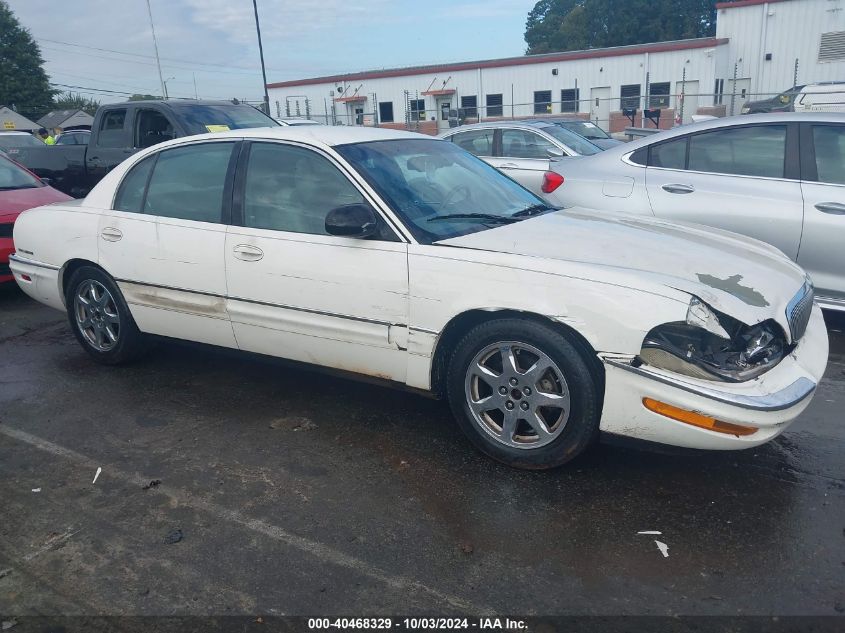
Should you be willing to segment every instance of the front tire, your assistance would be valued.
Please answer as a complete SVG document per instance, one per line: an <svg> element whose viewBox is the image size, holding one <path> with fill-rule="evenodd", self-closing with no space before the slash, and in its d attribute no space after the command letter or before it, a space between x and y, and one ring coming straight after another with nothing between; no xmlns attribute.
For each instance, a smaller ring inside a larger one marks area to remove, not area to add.
<svg viewBox="0 0 845 633"><path fill-rule="evenodd" d="M101 363L111 365L126 363L140 356L143 348L143 336L137 327L119 288L112 278L100 269L92 266L84 266L75 271L68 282L66 294L66 305L69 323L79 343L92 358Z"/></svg>
<svg viewBox="0 0 845 633"><path fill-rule="evenodd" d="M559 466L575 458L597 437L600 412L600 378L578 345L562 332L538 322L518 319L500 319L479 325L466 334L456 347L451 359L447 379L447 393L452 410L461 428L473 444L488 456L511 466L528 469L545 469Z"/></svg>

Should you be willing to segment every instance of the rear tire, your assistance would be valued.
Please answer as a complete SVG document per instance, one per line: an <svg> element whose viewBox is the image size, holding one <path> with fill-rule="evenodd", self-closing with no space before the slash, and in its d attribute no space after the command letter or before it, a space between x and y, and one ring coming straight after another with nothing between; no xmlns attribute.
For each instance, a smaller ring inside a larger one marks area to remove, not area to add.
<svg viewBox="0 0 845 633"><path fill-rule="evenodd" d="M115 365L129 362L140 356L144 348L144 336L138 329L121 292L112 278L100 269L93 266L84 266L75 271L68 282L65 299L70 326L83 349L98 362L109 365Z"/></svg>
<svg viewBox="0 0 845 633"><path fill-rule="evenodd" d="M592 369L585 352L563 332L535 321L510 318L490 321L473 328L459 342L450 360L447 378L447 394L453 412L462 430L476 447L490 457L514 467L529 469L545 469L557 467L575 458L597 438L600 413L600 376Z"/></svg>

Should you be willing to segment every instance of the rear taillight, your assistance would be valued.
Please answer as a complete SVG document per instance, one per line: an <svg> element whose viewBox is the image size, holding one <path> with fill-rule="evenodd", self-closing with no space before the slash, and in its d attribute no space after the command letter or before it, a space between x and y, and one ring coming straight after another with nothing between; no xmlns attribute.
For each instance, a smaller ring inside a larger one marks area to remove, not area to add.
<svg viewBox="0 0 845 633"><path fill-rule="evenodd" d="M543 174L543 183L541 189L544 193L550 193L556 190L561 185L564 183L564 177L556 172L548 171Z"/></svg>

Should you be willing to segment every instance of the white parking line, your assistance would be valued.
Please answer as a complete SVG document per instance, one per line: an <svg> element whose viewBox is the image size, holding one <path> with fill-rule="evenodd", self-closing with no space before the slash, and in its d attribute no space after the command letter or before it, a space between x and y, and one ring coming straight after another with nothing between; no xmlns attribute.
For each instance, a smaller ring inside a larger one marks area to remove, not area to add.
<svg viewBox="0 0 845 633"><path fill-rule="evenodd" d="M237 511L198 498L182 490L158 486L148 491L153 494L162 494L176 500L180 505L192 507L224 520L234 523L311 555L324 562L347 568L400 591L427 594L441 603L445 603L461 611L484 614L494 612L491 608L472 603L459 597L447 594L407 577L393 575L364 561L334 549L322 543L302 537L259 519L251 518ZM1 434L49 453L75 462L89 469L97 468L99 463L77 452L3 423L0 427ZM126 473L109 464L109 473L113 477L140 488L151 481L152 477Z"/></svg>

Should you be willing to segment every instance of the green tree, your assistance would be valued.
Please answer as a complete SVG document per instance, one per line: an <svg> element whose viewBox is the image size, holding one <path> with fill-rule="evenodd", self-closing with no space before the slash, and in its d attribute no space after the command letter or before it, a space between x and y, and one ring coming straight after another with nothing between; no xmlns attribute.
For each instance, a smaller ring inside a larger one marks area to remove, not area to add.
<svg viewBox="0 0 845 633"><path fill-rule="evenodd" d="M715 3L711 0L540 0L529 13L526 23L525 40L528 46L527 54L627 45L710 36L715 32Z"/></svg>
<svg viewBox="0 0 845 633"><path fill-rule="evenodd" d="M22 114L32 119L37 119L51 109L54 95L57 91L51 89L47 75L43 67L44 62L39 48L29 31L21 25L4 0L0 0L0 105L13 106Z"/></svg>
<svg viewBox="0 0 845 633"><path fill-rule="evenodd" d="M148 94L140 94L136 93L131 96L126 100L131 101L154 100L161 100L162 98L161 96L157 96Z"/></svg>
<svg viewBox="0 0 845 633"><path fill-rule="evenodd" d="M55 98L54 109L61 110L81 110L93 116L101 104L99 101L85 97L80 94L75 94L70 91Z"/></svg>

